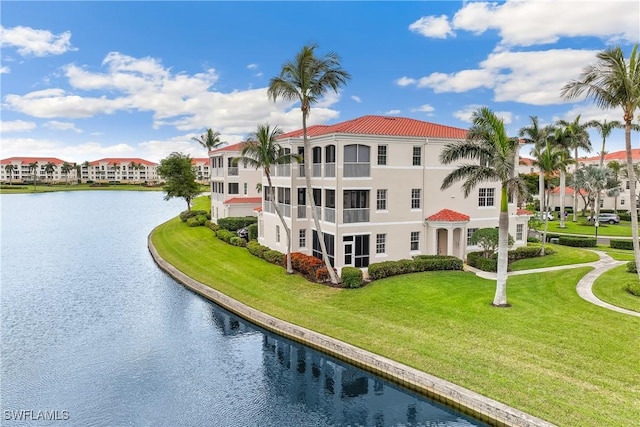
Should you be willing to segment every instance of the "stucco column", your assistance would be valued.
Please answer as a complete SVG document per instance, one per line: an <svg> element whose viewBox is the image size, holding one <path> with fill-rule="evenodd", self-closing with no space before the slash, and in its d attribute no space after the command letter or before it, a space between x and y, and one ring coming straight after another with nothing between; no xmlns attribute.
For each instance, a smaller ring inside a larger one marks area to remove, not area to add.
<svg viewBox="0 0 640 427"><path fill-rule="evenodd" d="M452 255L453 253L453 227L447 227L447 255Z"/></svg>

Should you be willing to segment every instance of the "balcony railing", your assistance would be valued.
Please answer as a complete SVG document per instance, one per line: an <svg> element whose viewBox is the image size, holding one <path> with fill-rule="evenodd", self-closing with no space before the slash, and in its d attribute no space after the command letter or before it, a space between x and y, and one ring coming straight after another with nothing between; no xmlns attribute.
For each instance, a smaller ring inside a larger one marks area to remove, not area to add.
<svg viewBox="0 0 640 427"><path fill-rule="evenodd" d="M343 223L352 223L369 222L369 208L358 208L354 209L343 209Z"/></svg>
<svg viewBox="0 0 640 427"><path fill-rule="evenodd" d="M297 208L297 218L302 218L300 219L306 218L306 205L298 205Z"/></svg>
<svg viewBox="0 0 640 427"><path fill-rule="evenodd" d="M344 163L344 177L370 177L370 163Z"/></svg>
<svg viewBox="0 0 640 427"><path fill-rule="evenodd" d="M264 212L273 213L275 213L275 210L273 202L269 201L264 201Z"/></svg>
<svg viewBox="0 0 640 427"><path fill-rule="evenodd" d="M238 167L228 167L228 171L227 172L229 176L237 176L238 174Z"/></svg>
<svg viewBox="0 0 640 427"><path fill-rule="evenodd" d="M291 216L291 206L287 204L279 204L279 209L281 213L283 216L284 217L290 218Z"/></svg>
<svg viewBox="0 0 640 427"><path fill-rule="evenodd" d="M287 177L291 176L291 164L277 164L276 167L276 176L285 177Z"/></svg>
<svg viewBox="0 0 640 427"><path fill-rule="evenodd" d="M331 223L335 223L335 208L331 208L325 207L324 210L324 220Z"/></svg>
<svg viewBox="0 0 640 427"><path fill-rule="evenodd" d="M312 177L321 177L322 175L322 164L318 163L314 163L312 166Z"/></svg>
<svg viewBox="0 0 640 427"><path fill-rule="evenodd" d="M335 177L335 163L326 163L325 166L325 177Z"/></svg>
<svg viewBox="0 0 640 427"><path fill-rule="evenodd" d="M316 218L321 219L322 217L322 207L320 206L314 206L313 208L315 211Z"/></svg>
<svg viewBox="0 0 640 427"><path fill-rule="evenodd" d="M298 167L298 176L302 178L306 177L305 176L305 165L303 164L299 164Z"/></svg>

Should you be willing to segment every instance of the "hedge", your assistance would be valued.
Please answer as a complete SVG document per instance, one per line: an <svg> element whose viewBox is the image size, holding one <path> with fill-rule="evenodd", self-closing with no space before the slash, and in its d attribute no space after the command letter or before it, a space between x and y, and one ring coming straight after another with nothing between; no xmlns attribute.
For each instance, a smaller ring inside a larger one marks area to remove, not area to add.
<svg viewBox="0 0 640 427"><path fill-rule="evenodd" d="M248 227L247 225L248 235L249 240L257 240L258 236L258 225L257 223L255 224L250 224Z"/></svg>
<svg viewBox="0 0 640 427"><path fill-rule="evenodd" d="M559 244L561 245L575 247L596 247L597 241L595 237L589 237L567 236L560 236L559 239Z"/></svg>
<svg viewBox="0 0 640 427"><path fill-rule="evenodd" d="M633 250L633 241L631 240L612 240L614 239L610 240L610 247L613 248L618 249Z"/></svg>
<svg viewBox="0 0 640 427"><path fill-rule="evenodd" d="M217 224L223 229L234 232L242 228L247 227L252 224L257 224L257 217L229 217L218 219Z"/></svg>
<svg viewBox="0 0 640 427"><path fill-rule="evenodd" d="M629 261L627 264L627 271L631 273L637 273L637 271L635 261Z"/></svg>
<svg viewBox="0 0 640 427"><path fill-rule="evenodd" d="M250 253L255 256L260 258L264 258L264 252L271 250L266 246L262 245L255 240L250 240L247 244L247 248Z"/></svg>
<svg viewBox="0 0 640 427"><path fill-rule="evenodd" d="M406 259L395 261L386 261L378 263L369 264L368 271L369 275L372 280L376 280L401 274L416 272L440 270L462 270L462 260L451 256L440 256L436 255L428 256L418 256L412 260Z"/></svg>
<svg viewBox="0 0 640 427"><path fill-rule="evenodd" d="M242 237L234 236L236 237L231 237L229 243L235 246L244 247L246 247L247 243L246 243L245 239L241 238Z"/></svg>
<svg viewBox="0 0 640 427"><path fill-rule="evenodd" d="M308 255L298 252L291 253L291 258L292 268L297 271L310 280L315 280L315 274L316 270L324 266L324 262L316 257Z"/></svg>
<svg viewBox="0 0 640 427"><path fill-rule="evenodd" d="M357 288L362 286L363 282L363 275L362 271L358 268L352 267L343 267L341 273L341 279L343 287L348 288Z"/></svg>
<svg viewBox="0 0 640 427"><path fill-rule="evenodd" d="M278 251L272 250L268 250L263 253L263 258L268 262L278 265L282 265L286 258L284 254Z"/></svg>
<svg viewBox="0 0 640 427"><path fill-rule="evenodd" d="M185 211L181 212L179 216L182 222L186 222L188 220L187 219L201 215L205 216L205 220L208 219L210 220L211 218L210 214L207 211L203 210L192 210L190 211Z"/></svg>
<svg viewBox="0 0 640 427"><path fill-rule="evenodd" d="M230 231L222 229L221 229L216 232L216 236L221 240L226 241L224 242L230 243L232 237L237 237L236 234Z"/></svg>
<svg viewBox="0 0 640 427"><path fill-rule="evenodd" d="M214 233L218 231L220 228L218 225L210 220L206 220L204 225L212 230Z"/></svg>
<svg viewBox="0 0 640 427"><path fill-rule="evenodd" d="M624 221L631 221L631 216L630 212L619 212L618 214L621 220ZM638 217L640 220L640 213L638 213Z"/></svg>
<svg viewBox="0 0 640 427"><path fill-rule="evenodd" d="M186 220L186 224L190 227L196 227L200 226L204 224L204 222L201 223L198 217L191 217Z"/></svg>
<svg viewBox="0 0 640 427"><path fill-rule="evenodd" d="M483 271L493 272L497 272L497 257L486 258L483 256L483 252L471 252L467 254L467 264L472 267L479 269Z"/></svg>

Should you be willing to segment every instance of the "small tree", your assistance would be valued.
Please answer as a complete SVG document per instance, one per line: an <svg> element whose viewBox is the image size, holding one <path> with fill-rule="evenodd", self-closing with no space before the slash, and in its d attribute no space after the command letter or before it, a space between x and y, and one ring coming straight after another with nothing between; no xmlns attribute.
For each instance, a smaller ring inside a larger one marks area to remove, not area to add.
<svg viewBox="0 0 640 427"><path fill-rule="evenodd" d="M157 169L158 175L166 181L163 189L166 193L164 200L168 200L175 197L182 198L187 202L187 211L190 211L191 201L201 193L201 187L196 181L196 175L192 167L192 160L189 155L174 152L166 158L161 160L160 164Z"/></svg>
<svg viewBox="0 0 640 427"><path fill-rule="evenodd" d="M497 251L499 244L499 232L498 228L483 228L476 231L471 237L471 244L479 246L483 249L483 258L491 258ZM515 243L513 238L509 233L508 238L508 246L510 247Z"/></svg>
<svg viewBox="0 0 640 427"><path fill-rule="evenodd" d="M33 174L33 179L34 191L36 191L37 179L37 175L38 169L39 167L38 162L32 162L28 164L28 168L29 172Z"/></svg>
<svg viewBox="0 0 640 427"><path fill-rule="evenodd" d="M5 170L9 178L9 182L11 186L12 185L12 181L13 173L16 168L16 166L12 164L8 164L5 166Z"/></svg>
<svg viewBox="0 0 640 427"><path fill-rule="evenodd" d="M61 173L65 175L66 183L66 185L69 185L69 176L70 172L74 169L74 167L71 163L64 161L61 167Z"/></svg>

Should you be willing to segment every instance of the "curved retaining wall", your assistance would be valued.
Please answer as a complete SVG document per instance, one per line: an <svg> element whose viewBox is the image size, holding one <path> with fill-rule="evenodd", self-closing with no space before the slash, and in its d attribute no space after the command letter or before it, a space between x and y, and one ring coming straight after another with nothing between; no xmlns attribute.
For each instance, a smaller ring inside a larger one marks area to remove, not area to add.
<svg viewBox="0 0 640 427"><path fill-rule="evenodd" d="M305 345L386 379L476 418L494 426L535 427L553 427L553 424L525 413L434 376L330 337L276 318L254 309L235 300L220 292L189 277L163 259L158 253L151 240L152 231L148 238L148 248L154 260L160 268L186 287L239 316L265 329Z"/></svg>

